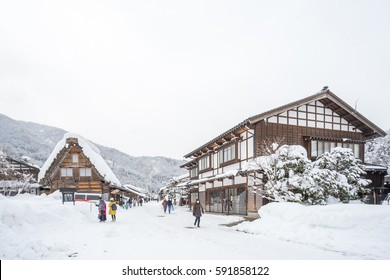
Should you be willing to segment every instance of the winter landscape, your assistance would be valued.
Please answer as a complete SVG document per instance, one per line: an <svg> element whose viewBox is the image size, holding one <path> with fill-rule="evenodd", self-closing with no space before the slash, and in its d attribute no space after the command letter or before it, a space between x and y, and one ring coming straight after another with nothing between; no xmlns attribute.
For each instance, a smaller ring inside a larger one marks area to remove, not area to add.
<svg viewBox="0 0 390 280"><path fill-rule="evenodd" d="M390 2L379 0L288 0L208 1L158 0L76 0L58 1L0 0L0 243L1 279L177 279L331 279L387 279L390 256L390 126L388 117L390 64ZM107 205L118 202L115 222L107 212L105 222L98 219L99 210L96 199L101 197ZM205 210L197 227L192 209L199 198ZM171 212L164 212L162 202L166 198L176 200ZM130 198L145 203L129 208L122 206ZM182 275L173 274L171 269L179 267L190 271ZM72 202L74 193L91 200ZM168 275L155 274L162 269L170 268ZM151 270L154 274L140 274L141 269Z"/></svg>

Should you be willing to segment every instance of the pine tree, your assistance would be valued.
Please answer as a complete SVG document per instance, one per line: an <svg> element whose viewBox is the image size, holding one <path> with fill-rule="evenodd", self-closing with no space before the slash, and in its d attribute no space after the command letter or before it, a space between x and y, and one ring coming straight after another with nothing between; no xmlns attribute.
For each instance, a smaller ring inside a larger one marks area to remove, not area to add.
<svg viewBox="0 0 390 280"><path fill-rule="evenodd" d="M351 149L337 147L330 152L324 153L318 160L314 162L314 167L320 169L331 171L333 175L332 177L334 181L327 185L325 181L323 183L328 195L339 199L343 202L348 202L352 199L357 199L359 193L365 193L368 191L365 187L371 183L371 180L362 179L361 176L366 174L364 171L360 160L355 158Z"/></svg>
<svg viewBox="0 0 390 280"><path fill-rule="evenodd" d="M310 162L307 158L306 150L300 146L293 146L283 145L274 152L276 153L262 158L264 159L259 161L260 165L259 167L265 178L265 184L261 194L266 198L275 201L284 201L303 202L304 194L301 184L303 173L310 168Z"/></svg>
<svg viewBox="0 0 390 280"><path fill-rule="evenodd" d="M365 188L371 181L360 177L365 174L360 161L354 157L352 150L338 147L331 152L323 154L317 161L313 162L309 161L306 154L306 150L300 146L290 146L284 145L277 149L271 155L258 158L248 164L249 169L262 174L262 188L257 189L263 197L273 201L282 201L299 202L307 204L326 204L328 198L333 197L338 199L343 202L348 202L352 199L358 198L358 193L364 193L368 190Z"/></svg>

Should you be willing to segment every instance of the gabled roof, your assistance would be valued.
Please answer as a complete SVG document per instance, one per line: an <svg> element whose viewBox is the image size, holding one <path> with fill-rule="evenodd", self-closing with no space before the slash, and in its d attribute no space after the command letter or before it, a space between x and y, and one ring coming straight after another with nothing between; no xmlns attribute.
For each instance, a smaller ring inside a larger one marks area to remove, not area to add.
<svg viewBox="0 0 390 280"><path fill-rule="evenodd" d="M325 87L321 92L305 98L285 105L263 113L253 116L248 119L251 124L254 124L271 116L279 114L288 110L296 108L302 105L310 103L314 101L321 101L325 107L331 109L343 118L352 124L357 128L361 130L366 139L381 137L385 136L387 134L384 131L374 124L337 96Z"/></svg>
<svg viewBox="0 0 390 280"><path fill-rule="evenodd" d="M326 86L322 91L318 93L299 100L257 115L250 117L234 127L230 129L203 145L184 156L186 158L196 155L198 152L208 148L219 140L222 139L228 135L235 134L240 131L248 129L248 126L254 125L259 122L270 117L281 113L315 101L321 101L325 107L330 109L352 124L358 129L360 130L366 139L370 139L378 137L382 137L386 135L384 131L370 121L334 94ZM187 166L186 162L182 167Z"/></svg>
<svg viewBox="0 0 390 280"><path fill-rule="evenodd" d="M20 166L24 166L38 171L39 169L39 167L35 165L30 164L24 161L18 160L15 159L10 157L11 156L6 156L6 160L14 167L15 164L19 164Z"/></svg>
<svg viewBox="0 0 390 280"><path fill-rule="evenodd" d="M42 167L38 175L38 182L44 179L50 174L47 173L54 173L56 168L55 169L55 164L62 161L66 156L69 152L71 147L69 143L67 143L67 139L72 138L77 139L77 144L81 147L83 154L87 157L101 177L102 177L105 182L112 184L116 186L120 186L121 184L115 175L102 157L98 148L90 142L78 134L66 133L63 138L59 141L46 161Z"/></svg>
<svg viewBox="0 0 390 280"><path fill-rule="evenodd" d="M121 187L122 190L133 193L141 197L146 197L148 196L147 192L148 193L145 189L139 188L129 184L126 184Z"/></svg>

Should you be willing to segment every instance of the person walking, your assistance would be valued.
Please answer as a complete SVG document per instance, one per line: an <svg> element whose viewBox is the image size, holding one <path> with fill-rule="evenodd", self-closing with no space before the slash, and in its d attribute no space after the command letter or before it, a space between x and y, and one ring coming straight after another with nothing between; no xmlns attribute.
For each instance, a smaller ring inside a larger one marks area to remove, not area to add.
<svg viewBox="0 0 390 280"><path fill-rule="evenodd" d="M169 215L171 212L172 207L173 209L173 204L171 198L169 198L167 202L168 209Z"/></svg>
<svg viewBox="0 0 390 280"><path fill-rule="evenodd" d="M201 204L199 199L196 199L196 201L194 205L193 206L193 216L195 216L195 219L194 226L197 225L197 227L200 227L200 218L204 212L204 210Z"/></svg>
<svg viewBox="0 0 390 280"><path fill-rule="evenodd" d="M131 197L129 198L127 204L128 202L128 207L131 208L132 208L132 202L133 204L132 199Z"/></svg>
<svg viewBox="0 0 390 280"><path fill-rule="evenodd" d="M100 222L104 222L106 219L106 204L104 200L103 200L101 196L99 199L98 205L97 203L99 213L98 217L99 217Z"/></svg>
<svg viewBox="0 0 390 280"><path fill-rule="evenodd" d="M112 221L113 222L117 221L116 220L116 215L117 205L113 198L110 198L109 209L109 214L111 215Z"/></svg>
<svg viewBox="0 0 390 280"><path fill-rule="evenodd" d="M166 201L165 197L162 203L163 209L164 209L164 213L166 213L167 205L167 199Z"/></svg>

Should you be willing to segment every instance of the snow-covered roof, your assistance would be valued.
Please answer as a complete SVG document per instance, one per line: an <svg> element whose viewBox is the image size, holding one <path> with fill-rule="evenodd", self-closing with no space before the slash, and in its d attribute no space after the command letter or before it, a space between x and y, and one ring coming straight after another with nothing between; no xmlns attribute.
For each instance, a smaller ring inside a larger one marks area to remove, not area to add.
<svg viewBox="0 0 390 280"><path fill-rule="evenodd" d="M90 161L94 166L101 176L103 176L106 182L109 182L114 185L118 186L122 185L118 179L101 155L99 149L92 143L81 136L77 134L71 133L66 133L60 141L56 145L52 152L40 170L38 177L38 182L45 177L46 173L62 149L68 147L69 144L65 141L69 138L78 138L78 144L82 149L85 156L89 158Z"/></svg>
<svg viewBox="0 0 390 280"><path fill-rule="evenodd" d="M385 172L389 169L387 168L389 167L381 165L369 164L365 163L364 165L363 163L364 169L363 167L364 171L380 171Z"/></svg>
<svg viewBox="0 0 390 280"><path fill-rule="evenodd" d="M173 181L174 180L179 182L185 180L189 178L189 174L187 173L177 176L173 177Z"/></svg>
<svg viewBox="0 0 390 280"><path fill-rule="evenodd" d="M147 195L147 191L144 189L137 187L134 186L129 184L126 184L121 187L125 189L128 191L133 192L133 193L139 195L137 196L146 197Z"/></svg>

